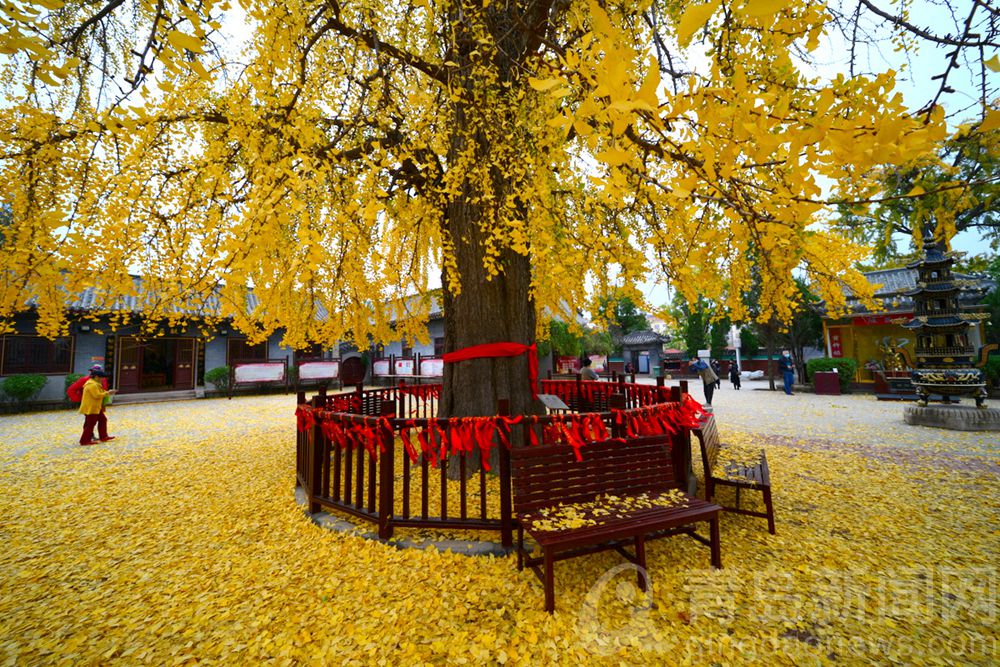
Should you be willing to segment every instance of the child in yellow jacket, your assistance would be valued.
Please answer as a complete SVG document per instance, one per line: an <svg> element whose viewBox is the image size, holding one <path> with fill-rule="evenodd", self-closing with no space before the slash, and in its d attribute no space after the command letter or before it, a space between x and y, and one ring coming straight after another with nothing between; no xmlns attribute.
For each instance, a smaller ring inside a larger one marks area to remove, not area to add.
<svg viewBox="0 0 1000 667"><path fill-rule="evenodd" d="M105 414L104 403L105 397L115 394L117 390L108 390L104 389L99 379L108 376L100 365L95 365L90 368L90 377L84 386L79 412L85 416L83 431L80 441L80 445L91 445L112 440L115 436L109 436L107 430L107 419ZM94 426L97 425L99 440L94 439Z"/></svg>

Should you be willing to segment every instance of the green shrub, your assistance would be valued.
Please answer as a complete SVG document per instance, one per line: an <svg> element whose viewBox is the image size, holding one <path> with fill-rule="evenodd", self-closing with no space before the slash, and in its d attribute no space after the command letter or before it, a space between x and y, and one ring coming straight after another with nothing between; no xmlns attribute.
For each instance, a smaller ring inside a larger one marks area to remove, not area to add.
<svg viewBox="0 0 1000 667"><path fill-rule="evenodd" d="M990 356L984 368L984 371L989 381L988 383L995 386L1000 384L1000 356Z"/></svg>
<svg viewBox="0 0 1000 667"><path fill-rule="evenodd" d="M857 361L849 358L825 358L808 359L806 366L807 374L811 382L815 372L823 372L837 370L839 377L840 386L843 393L849 392L851 384L857 370Z"/></svg>
<svg viewBox="0 0 1000 667"><path fill-rule="evenodd" d="M32 399L40 392L47 382L47 377L39 374L22 374L20 375L13 375L4 379L2 386L3 393L11 400L22 402L26 402Z"/></svg>
<svg viewBox="0 0 1000 667"><path fill-rule="evenodd" d="M224 391L229 390L231 370L229 366L220 366L212 369L206 372L204 376L206 382L212 384L218 391Z"/></svg>

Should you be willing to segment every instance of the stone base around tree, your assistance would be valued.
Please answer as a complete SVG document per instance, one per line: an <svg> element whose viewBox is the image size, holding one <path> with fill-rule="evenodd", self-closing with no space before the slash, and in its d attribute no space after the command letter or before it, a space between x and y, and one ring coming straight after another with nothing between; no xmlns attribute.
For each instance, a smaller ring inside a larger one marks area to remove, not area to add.
<svg viewBox="0 0 1000 667"><path fill-rule="evenodd" d="M904 420L906 424L965 431L1000 431L1000 409L992 408L978 408L971 406L949 405L931 405L925 406L909 405L904 408Z"/></svg>

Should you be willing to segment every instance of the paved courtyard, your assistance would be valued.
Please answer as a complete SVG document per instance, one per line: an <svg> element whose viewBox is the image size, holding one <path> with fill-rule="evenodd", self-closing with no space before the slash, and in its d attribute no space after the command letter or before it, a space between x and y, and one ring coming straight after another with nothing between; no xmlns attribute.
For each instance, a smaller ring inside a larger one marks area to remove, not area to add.
<svg viewBox="0 0 1000 667"><path fill-rule="evenodd" d="M558 612L543 613L541 587L531 573L517 573L513 558L474 558L435 551L403 550L316 527L293 501L294 399L292 395L113 406L110 412L112 443L91 447L76 446L82 418L70 410L0 418L0 664L341 664L546 664L920 663L995 664L998 659L999 448L997 433L962 433L907 426L901 421L902 404L877 402L870 396L830 397L762 391L767 382L749 382L737 393L725 381L714 402L725 440L766 445L774 483L778 534L770 537L760 519L725 514L722 525L724 570L709 570L707 550L689 539L660 540L648 547L653 598L647 600L631 585L635 575L612 553L557 564Z"/></svg>

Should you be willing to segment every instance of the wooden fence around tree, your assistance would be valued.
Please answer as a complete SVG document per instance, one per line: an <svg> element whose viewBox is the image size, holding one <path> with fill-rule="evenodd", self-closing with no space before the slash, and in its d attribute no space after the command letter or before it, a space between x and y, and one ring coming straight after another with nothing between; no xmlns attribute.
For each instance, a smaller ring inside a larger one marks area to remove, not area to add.
<svg viewBox="0 0 1000 667"><path fill-rule="evenodd" d="M586 443L602 435L625 440L658 431L671 434L673 462L682 488L690 489L690 413L700 408L686 393L686 388L623 383L542 380L542 392L557 395L576 412L562 414L510 416L502 404L494 417L439 419L435 417L441 385L405 385L365 390L359 385L354 392L331 395L319 394L307 402L304 392L299 394L296 472L298 484L306 493L311 514L330 509L375 524L380 538L391 539L394 528L498 531L502 545L512 546L515 521L512 512L509 443L565 442L586 457ZM490 449L495 447L499 453L497 470L489 470L478 464L480 455L488 461ZM458 479L448 478L448 459L458 456Z"/></svg>

